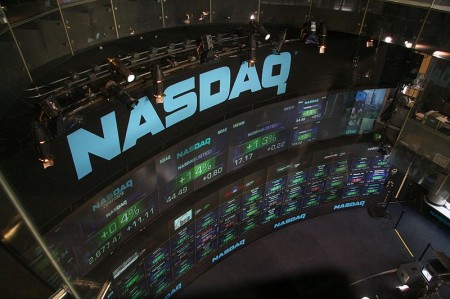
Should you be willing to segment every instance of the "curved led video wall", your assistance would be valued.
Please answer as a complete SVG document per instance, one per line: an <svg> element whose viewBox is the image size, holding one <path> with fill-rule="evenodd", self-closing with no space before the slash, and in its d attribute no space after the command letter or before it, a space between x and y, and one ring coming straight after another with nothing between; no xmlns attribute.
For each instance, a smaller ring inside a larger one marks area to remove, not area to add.
<svg viewBox="0 0 450 299"><path fill-rule="evenodd" d="M47 233L45 237L55 256L69 276L97 281L113 281L110 298L168 297L209 267L239 248L262 236L286 225L326 213L352 207L365 206L378 199L383 189L383 184L388 175L388 166L371 143L353 143L351 135L369 133L385 99L390 93L389 89L336 92L292 99L253 110L213 126L173 146L121 178L85 203L67 218ZM340 146L338 140L330 141L339 136L345 142Z"/></svg>

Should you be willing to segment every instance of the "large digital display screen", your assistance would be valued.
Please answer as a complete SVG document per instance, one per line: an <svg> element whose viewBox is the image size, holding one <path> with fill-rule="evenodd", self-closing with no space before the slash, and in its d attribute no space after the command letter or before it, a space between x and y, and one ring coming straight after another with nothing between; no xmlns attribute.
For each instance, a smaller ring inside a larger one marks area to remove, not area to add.
<svg viewBox="0 0 450 299"><path fill-rule="evenodd" d="M272 164L224 186L204 197L190 200L192 204L168 220L169 228L167 234L170 241L161 242L160 247L140 251L149 253L139 258L144 262L137 262L134 270L126 272L116 283L116 292L121 299L136 294L150 294L158 298L170 292L170 286L177 282L198 264L209 263L218 257L217 253L244 238L251 233L275 223L274 227L296 217L290 217L302 213L308 213L313 210L331 204L336 209L349 200L354 200L359 204L381 194L383 186L380 175L389 173L387 168L368 169L367 172L346 173L346 165L357 165L372 158L366 154L362 157L351 157L344 155L348 159L337 161L329 161L325 164L303 166L294 159ZM362 173L364 178L369 177L377 182L367 182L350 183L355 176L359 178ZM332 171L316 180L316 174L326 169L339 169L343 170ZM368 153L376 156L376 151L367 147ZM147 280L147 290L142 289ZM352 146L347 146L350 152Z"/></svg>
<svg viewBox="0 0 450 299"><path fill-rule="evenodd" d="M116 293L125 298L150 294L156 296L163 293L170 285L190 271L196 264L207 260L224 246L253 231L295 213L348 199L379 195L388 174L387 165L370 146L362 146L363 150L343 146L319 154L309 153L270 165L223 186L189 207L179 210L178 206L191 199L195 193L209 187L224 177L258 165L257 161L262 161L288 149L298 150L317 140L325 119L341 118L349 103L336 103L334 95L288 100L254 110L211 127L169 148L119 180L84 204L61 223L57 227L72 237L61 244L68 249L67 259L72 261L65 270L72 275L83 276L120 248L122 244L139 233L161 215L177 205L177 212L167 222L168 233L162 233L164 241L156 246L146 246L139 256L139 269L122 271L115 279ZM346 135L346 123L328 132L341 132L328 138ZM48 234L47 239L52 241L52 235Z"/></svg>

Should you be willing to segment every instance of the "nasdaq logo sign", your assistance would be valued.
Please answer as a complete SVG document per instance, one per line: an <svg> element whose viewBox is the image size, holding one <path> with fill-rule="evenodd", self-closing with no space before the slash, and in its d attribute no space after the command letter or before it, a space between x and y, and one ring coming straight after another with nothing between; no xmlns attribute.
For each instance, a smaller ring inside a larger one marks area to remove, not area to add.
<svg viewBox="0 0 450 299"><path fill-rule="evenodd" d="M92 212L97 212L95 211L101 208L106 207L111 203L115 201L119 198L123 196L126 189L134 187L133 186L133 181L134 180L130 179L128 181L123 183L119 186L118 186L111 192L104 196L92 206Z"/></svg>
<svg viewBox="0 0 450 299"><path fill-rule="evenodd" d="M212 263L218 262L217 261L225 256L229 253L235 250L240 247L244 246L245 244L245 239L243 239L229 247L219 254L212 258Z"/></svg>
<svg viewBox="0 0 450 299"><path fill-rule="evenodd" d="M181 282L171 290L164 298L164 299L168 299L172 297L175 293L182 289L182 284Z"/></svg>
<svg viewBox="0 0 450 299"><path fill-rule="evenodd" d="M101 136L97 135L82 128L68 135L67 139L78 179L81 179L93 171L89 155L94 155L106 160L111 160L136 145L138 139L149 134L155 135L176 124L193 116L197 113L201 112L231 100L235 100L244 92L255 93L263 89L276 88L277 95L285 94L291 65L291 53L284 52L279 55L270 55L265 58L261 78L258 73L256 67L249 67L246 62L242 63L236 77L232 79L230 67L224 66L220 67L189 78L169 86L164 91L165 96L163 107L166 114L162 119L158 114L147 96L140 98L138 104L130 113L125 135L121 141L115 111L105 115L100 119L102 130ZM195 86L199 86L197 91Z"/></svg>
<svg viewBox="0 0 450 299"><path fill-rule="evenodd" d="M339 204L334 206L334 210L338 210L347 208L359 206L362 207L365 205L365 201L357 201L353 202L350 202L342 204Z"/></svg>
<svg viewBox="0 0 450 299"><path fill-rule="evenodd" d="M302 219L306 219L306 213L305 213L298 215L287 219L280 222L274 224L274 229L279 228L288 224L296 222Z"/></svg>

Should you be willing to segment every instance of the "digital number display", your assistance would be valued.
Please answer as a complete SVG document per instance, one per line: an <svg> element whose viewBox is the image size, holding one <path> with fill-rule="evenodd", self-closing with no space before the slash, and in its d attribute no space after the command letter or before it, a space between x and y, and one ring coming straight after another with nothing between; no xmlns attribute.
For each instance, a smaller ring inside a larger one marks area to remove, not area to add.
<svg viewBox="0 0 450 299"><path fill-rule="evenodd" d="M175 265L183 261L193 255L195 250L195 233L194 226L192 223L180 229L172 236L171 241L172 260L172 264Z"/></svg>
<svg viewBox="0 0 450 299"><path fill-rule="evenodd" d="M387 161L366 150L359 157L353 146L344 146L331 150L329 157L312 158L312 152L307 145L321 138L318 133L331 139L342 136L347 128L347 123L341 121L342 113L353 99L340 102L329 99L346 97L346 92L302 99L296 98L257 109L229 119L186 139L162 152L93 197L80 207L59 225L71 238L64 239L60 245L53 241L55 249L67 272L79 276L85 275L148 225L170 208L184 204L194 192L206 190L214 182L223 182L225 176L264 158L294 147L307 153L289 161L262 169L235 181L204 201L198 201L196 206L180 211L174 211L167 226L169 236L165 238L169 252L161 249L160 254L145 260L146 279L142 280L139 275L124 279L122 287L129 285L125 281L136 283L136 288L126 288L130 294L140 294L140 286L149 285L151 291L144 296L162 292L176 278L168 274L184 275L197 260L205 258L221 246L258 227L286 215L343 198L353 198L381 193L382 184L388 177ZM46 237L50 240L55 239L50 232ZM333 108L340 113L333 114Z"/></svg>
<svg viewBox="0 0 450 299"><path fill-rule="evenodd" d="M340 200L342 197L342 193L343 189L334 189L330 190L327 190L327 191L323 193L322 199L322 203L324 203L324 204Z"/></svg>
<svg viewBox="0 0 450 299"><path fill-rule="evenodd" d="M333 176L328 178L327 180L326 187L325 189L327 190L331 189L342 188L344 187L346 183L346 179L347 179L345 175L335 175Z"/></svg>
<svg viewBox="0 0 450 299"><path fill-rule="evenodd" d="M166 265L167 260L168 261L170 262L170 249L169 242L167 242L160 247L156 249L149 255L145 258L145 264L148 272L153 272L153 271L156 267L160 267L161 264Z"/></svg>
<svg viewBox="0 0 450 299"><path fill-rule="evenodd" d="M202 243L202 245L200 246L198 246L198 248L196 251L196 261L199 262L212 254L216 250L218 245L217 240L218 239L215 239L207 243Z"/></svg>
<svg viewBox="0 0 450 299"><path fill-rule="evenodd" d="M230 214L227 216L221 217L219 223L219 233L224 233L231 229L235 226L239 224L239 214L237 213L232 213L234 214Z"/></svg>
<svg viewBox="0 0 450 299"><path fill-rule="evenodd" d="M321 98L319 98L306 100L302 100L298 101L298 115L296 121L296 123L305 123L321 119L326 101L325 97Z"/></svg>
<svg viewBox="0 0 450 299"><path fill-rule="evenodd" d="M322 196L322 194L311 194L313 195L308 195L303 198L302 207L303 208L307 209L308 208L316 207L316 206L320 205Z"/></svg>
<svg viewBox="0 0 450 299"><path fill-rule="evenodd" d="M120 296L125 297L133 297L139 294L145 295L147 291L147 286L145 273L143 263L144 262L140 260L136 258L131 259L127 265L123 265L120 273L116 272L118 274L115 276L117 279L117 289ZM130 266L133 265L133 267Z"/></svg>
<svg viewBox="0 0 450 299"><path fill-rule="evenodd" d="M366 157L362 157L353 161L353 163L351 171L357 171L366 170L370 168L371 164L371 159Z"/></svg>
<svg viewBox="0 0 450 299"><path fill-rule="evenodd" d="M299 185L288 189L286 195L286 201L296 200L302 196L304 192L306 184L302 185Z"/></svg>
<svg viewBox="0 0 450 299"><path fill-rule="evenodd" d="M317 181L308 182L306 186L305 193L306 194L316 193L321 192L324 190L325 186L325 180L315 180Z"/></svg>
<svg viewBox="0 0 450 299"><path fill-rule="evenodd" d="M301 170L299 170L299 171L292 173L289 174L288 181L288 187L299 186L297 185L303 184L305 183L308 177L308 175L307 171Z"/></svg>
<svg viewBox="0 0 450 299"><path fill-rule="evenodd" d="M383 189L383 184L373 183L369 184L365 184L362 189L362 195L364 196L368 196L377 195L381 194L381 193Z"/></svg>
<svg viewBox="0 0 450 299"><path fill-rule="evenodd" d="M219 235L218 242L218 246L220 247L224 245L229 243L237 238L238 236L239 231L237 226L235 226L231 228L226 230L223 234Z"/></svg>
<svg viewBox="0 0 450 299"><path fill-rule="evenodd" d="M229 166L230 170L235 170L244 166L254 161L269 155L275 154L275 153L285 149L288 147L288 130L279 131L267 134L252 139L239 145L229 150L234 155Z"/></svg>
<svg viewBox="0 0 450 299"><path fill-rule="evenodd" d="M379 157L374 157L372 163L372 168L376 168L374 169L381 168L388 168L389 166L388 160L383 157L381 157L377 156Z"/></svg>
<svg viewBox="0 0 450 299"><path fill-rule="evenodd" d="M319 130L319 125L318 123L314 123L310 125L306 125L298 127L294 127L292 135L291 144L291 146L298 146L311 142L315 141L317 138L317 134Z"/></svg>
<svg viewBox="0 0 450 299"><path fill-rule="evenodd" d="M342 197L344 199L354 198L360 196L361 188L362 187L355 185L357 186L348 186L343 190Z"/></svg>
<svg viewBox="0 0 450 299"><path fill-rule="evenodd" d="M259 225L259 217L252 217L241 222L239 229L240 229L239 234L242 235L252 230L256 229Z"/></svg>
<svg viewBox="0 0 450 299"><path fill-rule="evenodd" d="M160 297L163 293L163 292L167 291L168 288L172 282L172 279L166 278L168 279L157 281L159 282L155 284L150 286L150 293L152 298L155 297Z"/></svg>
<svg viewBox="0 0 450 299"><path fill-rule="evenodd" d="M175 279L177 279L181 276L185 274L194 266L195 262L195 255L192 255L187 258L183 259L180 263L175 266L173 270L173 275Z"/></svg>
<svg viewBox="0 0 450 299"><path fill-rule="evenodd" d="M277 193L284 192L284 191L286 184L286 178L280 178L270 182L266 185L266 196L270 196L273 194Z"/></svg>
<svg viewBox="0 0 450 299"><path fill-rule="evenodd" d="M343 174L347 173L348 171L348 161L346 160L342 161L339 161L331 163L330 168L330 175Z"/></svg>
<svg viewBox="0 0 450 299"><path fill-rule="evenodd" d="M289 201L283 204L282 209L282 214L283 216L299 211L302 207L302 202L301 198L298 199Z"/></svg>
<svg viewBox="0 0 450 299"><path fill-rule="evenodd" d="M276 220L281 214L281 206L277 206L273 207L262 212L261 221L262 224Z"/></svg>
<svg viewBox="0 0 450 299"><path fill-rule="evenodd" d="M311 168L309 174L309 180L314 180L324 178L328 176L329 170L329 164L322 164L324 165L320 165L312 167Z"/></svg>
<svg viewBox="0 0 450 299"><path fill-rule="evenodd" d="M376 170L371 170L367 173L367 177L366 182L369 183L379 182L383 182L387 179L389 171L387 170L389 169L374 169Z"/></svg>
<svg viewBox="0 0 450 299"><path fill-rule="evenodd" d="M348 177L347 184L348 185L361 184L365 182L366 172L362 171L363 172L358 172L350 173Z"/></svg>
<svg viewBox="0 0 450 299"><path fill-rule="evenodd" d="M242 208L241 216L241 220L245 220L249 218L258 217L261 212L261 203L259 202L257 202L250 205L246 206Z"/></svg>
<svg viewBox="0 0 450 299"><path fill-rule="evenodd" d="M202 198L196 199L193 208L183 210L170 220L170 242L153 249L144 259L145 265L145 275L147 276L148 294L161 294L173 283L193 268L196 264L209 260L240 237L261 227L302 211L306 211L328 204L337 204L343 200L350 200L377 194L382 191L383 183L364 183L369 175L375 180L386 169L372 169L348 173L348 165L357 165L368 158L358 158L332 162L303 169L295 161L278 163L254 172ZM140 295L141 280L143 275L141 270L140 275L129 275L125 282L136 282L136 287L131 289Z"/></svg>

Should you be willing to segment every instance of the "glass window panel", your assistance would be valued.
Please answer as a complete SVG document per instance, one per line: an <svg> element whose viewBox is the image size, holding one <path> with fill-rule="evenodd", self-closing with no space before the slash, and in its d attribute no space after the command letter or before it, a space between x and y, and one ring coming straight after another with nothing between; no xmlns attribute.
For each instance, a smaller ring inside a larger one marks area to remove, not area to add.
<svg viewBox="0 0 450 299"><path fill-rule="evenodd" d="M10 109L16 101L17 102L20 98L20 91L24 90L26 86L30 85L30 80L28 76L24 65L10 31L8 30L0 34L0 66L1 64L0 81L2 84L0 90L0 99L9 99L0 101L0 119L4 120L3 118L8 115ZM2 133L2 137L9 136L14 139L14 132L9 132L8 128L8 132ZM9 150L9 145L2 141L2 146L6 146Z"/></svg>
<svg viewBox="0 0 450 299"><path fill-rule="evenodd" d="M392 43L405 46L405 42L413 43L417 37L426 14L427 10L420 7L415 7L392 3L379 1L371 1L370 0L362 34L377 39L383 40L388 36L392 38Z"/></svg>
<svg viewBox="0 0 450 299"><path fill-rule="evenodd" d="M72 6L63 7L63 13L68 32L74 51L82 49L102 43L106 41L112 40L117 38L113 14L109 0L101 0L98 1Z"/></svg>
<svg viewBox="0 0 450 299"><path fill-rule="evenodd" d="M60 17L59 11L45 15L38 19L33 20L14 28L14 33L20 45L23 54L28 64L30 71L54 59L71 53L66 34Z"/></svg>
<svg viewBox="0 0 450 299"><path fill-rule="evenodd" d="M435 11L431 10L429 15L421 34L416 48L423 51L433 53L433 51L437 51L450 52L450 14L443 12Z"/></svg>
<svg viewBox="0 0 450 299"><path fill-rule="evenodd" d="M6 7L6 14L11 24L14 24L44 13L46 12L50 13L58 10L57 4L55 0L35 0L33 1L2 1L2 6Z"/></svg>
<svg viewBox="0 0 450 299"><path fill-rule="evenodd" d="M188 1L171 0L167 0L163 2L164 7L165 21L165 26L168 27L184 26L189 25L210 23L210 13L210 0L199 0L194 2Z"/></svg>
<svg viewBox="0 0 450 299"><path fill-rule="evenodd" d="M311 18L319 21L323 21L326 23L328 30L338 31L359 34L360 24L363 17L366 4L368 0L314 0L313 3L311 13Z"/></svg>
<svg viewBox="0 0 450 299"><path fill-rule="evenodd" d="M50 262L43 252L42 248L38 244L25 223L25 222L8 198L2 188L0 186L0 195L2 199L2 209L0 209L0 229L2 246L8 248L8 252L23 263L25 264L52 287L57 288L61 284L61 280L54 268L51 266Z"/></svg>
<svg viewBox="0 0 450 299"><path fill-rule="evenodd" d="M114 0L113 2L116 9L116 19L120 38L136 34L139 34L154 30L161 29L163 25L161 14L161 6L160 1L154 0L139 1L131 0Z"/></svg>
<svg viewBox="0 0 450 299"><path fill-rule="evenodd" d="M0 7L0 34L1 34L8 30L8 26L7 25L8 21L5 10Z"/></svg>
<svg viewBox="0 0 450 299"><path fill-rule="evenodd" d="M443 10L449 12L450 12L450 0L436 0L433 6L435 8L439 10Z"/></svg>
<svg viewBox="0 0 450 299"><path fill-rule="evenodd" d="M258 10L258 0L248 0L244 1L236 0L230 0L226 1L220 0L211 0L212 4L212 22L217 23L231 22L234 23L246 23L249 21L251 14L257 14Z"/></svg>
<svg viewBox="0 0 450 299"><path fill-rule="evenodd" d="M261 12L260 21L266 23L275 23L290 24L298 27L302 26L306 19L309 12L310 6L310 0L285 1L273 1L267 0L265 1L261 1Z"/></svg>

